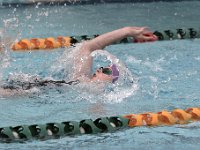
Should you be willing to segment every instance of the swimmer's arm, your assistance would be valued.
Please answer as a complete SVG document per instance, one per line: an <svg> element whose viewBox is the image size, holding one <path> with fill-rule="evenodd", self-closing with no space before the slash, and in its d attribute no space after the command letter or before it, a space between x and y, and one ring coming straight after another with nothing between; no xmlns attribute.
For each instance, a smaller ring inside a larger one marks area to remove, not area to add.
<svg viewBox="0 0 200 150"><path fill-rule="evenodd" d="M112 44L113 43L121 40L127 37L131 37L143 39L148 40L149 38L150 37L145 37L143 34L150 31L145 27L125 27L123 28L106 33L99 36L94 39L87 41L84 42L81 47L79 53L75 58L75 63L76 61L74 73L74 78L76 78L80 76L86 76L90 78L92 66L92 62L93 60L91 55L90 54L94 51L99 49L103 49L107 46Z"/></svg>
<svg viewBox="0 0 200 150"><path fill-rule="evenodd" d="M11 47L13 43L13 41L12 43L13 39L8 37L7 37L3 39L3 42L0 38L0 51L2 51L6 48L5 47L11 48Z"/></svg>
<svg viewBox="0 0 200 150"><path fill-rule="evenodd" d="M138 38L145 40L148 40L152 38L153 37L148 37L142 34L149 32L150 32L147 27L125 27L123 28L106 33L99 36L94 39L91 40L86 42L85 46L86 48L83 47L83 50L87 49L87 50L91 52L96 50L99 49L103 49L107 46L119 41L120 41L125 38L129 37Z"/></svg>

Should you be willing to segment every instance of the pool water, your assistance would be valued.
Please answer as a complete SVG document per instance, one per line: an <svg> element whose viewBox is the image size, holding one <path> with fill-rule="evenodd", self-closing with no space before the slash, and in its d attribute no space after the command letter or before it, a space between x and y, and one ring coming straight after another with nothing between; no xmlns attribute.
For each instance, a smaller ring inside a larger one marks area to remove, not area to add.
<svg viewBox="0 0 200 150"><path fill-rule="evenodd" d="M200 101L199 87L200 63L199 38L194 40L178 40L139 44L127 44L113 45L105 48L111 53L118 57L121 61L125 63L129 70L136 79L138 88L133 89L134 91L131 95L120 100L99 99L93 95L83 95L81 92L69 87L65 88L45 88L42 92L29 95L4 98L0 98L0 109L1 116L0 123L0 127L40 123L69 121L70 120L78 121L90 118L94 119L105 116L123 115L133 113L149 112L150 111L157 112L164 109L169 111L178 108L184 109L190 107L200 107ZM0 8L1 20L1 27L7 21L15 22L16 32L19 32L18 38L45 37L63 35L88 35L107 32L121 27L133 25L138 26L148 26L155 30L175 29L181 27L199 27L199 1L185 1L178 2L126 3L67 6L53 6L49 7L40 5L32 7L6 8ZM192 124L158 127L140 127L129 129L125 129L112 133L66 137L44 141L32 141L21 143L0 144L0 149L89 149L120 149L124 148L129 149L191 149L195 150L199 149L200 131L200 122L190 123ZM20 52L9 52L1 58L1 72L2 76L1 80L6 80L10 74L27 75L38 75L44 78L52 75L52 69L67 49L58 49L54 51ZM123 94L129 94L125 90Z"/></svg>

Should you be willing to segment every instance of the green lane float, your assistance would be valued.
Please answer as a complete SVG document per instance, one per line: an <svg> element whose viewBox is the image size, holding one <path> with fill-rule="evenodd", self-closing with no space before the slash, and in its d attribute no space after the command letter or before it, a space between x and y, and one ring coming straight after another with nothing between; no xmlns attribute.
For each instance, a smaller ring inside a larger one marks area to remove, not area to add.
<svg viewBox="0 0 200 150"><path fill-rule="evenodd" d="M55 38L54 37L42 38L22 39L12 45L12 50L16 51L31 50L41 50L39 49L47 50L56 49L54 48L68 47L80 42L84 40L90 40L100 35L90 35L92 36L87 35L83 35L81 36L59 36ZM189 39L200 38L200 28L180 28L178 29L173 30L155 31L153 34L157 37L159 41L166 40L185 39ZM131 38L129 37L112 44L128 43L132 43L135 41Z"/></svg>
<svg viewBox="0 0 200 150"><path fill-rule="evenodd" d="M57 123L54 122L45 124L24 125L13 127L8 127L0 128L0 141L3 142L13 142L37 139L43 140L51 138L56 138L64 136L74 135L87 134L92 134L113 131L118 130L116 129L127 127L128 123L128 119L121 116L117 116L113 117L109 117L99 118L94 121L90 119L83 120L79 122L73 121L72 121Z"/></svg>
<svg viewBox="0 0 200 150"><path fill-rule="evenodd" d="M79 122L75 121L68 121L59 123L55 122L48 123L44 124L22 125L13 127L9 126L10 127L4 127L0 128L0 142L21 142L29 140L45 140L54 138L58 138L66 136L86 134L93 134L107 132L113 132L119 129L131 127L146 126L167 126L177 124L185 124L190 123L196 121L200 121L200 106L195 108L188 108L185 110L180 109L176 109L170 112L165 110L155 113L149 112L138 114L130 114L122 116L105 117L99 118L95 120L89 119L83 120Z"/></svg>
<svg viewBox="0 0 200 150"><path fill-rule="evenodd" d="M155 31L154 34L155 35L158 37L158 40L168 40L183 39L189 39L200 38L200 28L198 29L199 28L194 29L196 28L181 28L174 30L170 30L160 31L162 32L158 31Z"/></svg>

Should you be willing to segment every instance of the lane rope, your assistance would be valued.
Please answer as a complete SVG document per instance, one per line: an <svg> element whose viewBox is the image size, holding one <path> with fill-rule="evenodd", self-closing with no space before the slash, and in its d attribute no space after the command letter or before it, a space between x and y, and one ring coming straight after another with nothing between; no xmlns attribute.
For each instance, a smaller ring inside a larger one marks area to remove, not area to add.
<svg viewBox="0 0 200 150"><path fill-rule="evenodd" d="M41 38L23 39L17 42L12 45L12 50L16 51L35 50L39 50L41 49L46 50L50 50L63 47L67 47L72 46L77 43L79 43L84 40L90 40L100 35L83 35L81 36L59 36L54 38L54 37ZM180 28L178 29L173 30L155 31L153 34L158 37L158 41L168 40L185 39L189 39L200 38L200 28ZM137 42L132 38L129 37L112 44L128 43L132 43Z"/></svg>
<svg viewBox="0 0 200 150"><path fill-rule="evenodd" d="M113 132L120 129L125 128L131 128L141 126L168 126L178 124L185 124L190 123L196 121L200 121L200 106L195 108L188 108L185 110L180 109L176 109L170 112L165 110L155 113L149 112L138 114L130 114L121 116L117 116L97 118L96 120L89 119L81 120L80 122L74 121L67 121L59 123L55 122L48 123L44 124L22 125L11 127L12 126L0 128L0 142L21 142L29 140L45 140L54 138L58 138L66 136L86 134L93 134L107 132Z"/></svg>

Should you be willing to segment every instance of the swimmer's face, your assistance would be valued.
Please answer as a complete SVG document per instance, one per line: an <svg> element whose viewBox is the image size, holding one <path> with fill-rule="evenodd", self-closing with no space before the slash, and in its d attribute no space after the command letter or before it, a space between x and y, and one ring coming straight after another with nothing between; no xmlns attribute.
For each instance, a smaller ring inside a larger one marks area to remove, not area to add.
<svg viewBox="0 0 200 150"><path fill-rule="evenodd" d="M95 73L93 74L92 81L101 81L108 82L112 82L112 78L113 80L112 75L112 69L109 67L105 67L107 68L100 67L102 68L97 69Z"/></svg>

